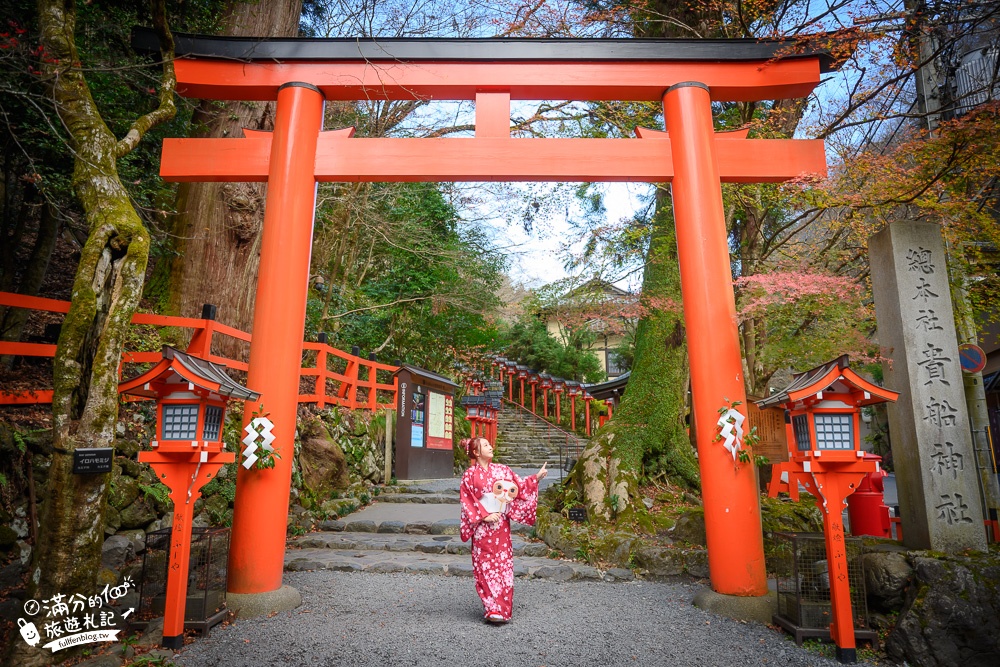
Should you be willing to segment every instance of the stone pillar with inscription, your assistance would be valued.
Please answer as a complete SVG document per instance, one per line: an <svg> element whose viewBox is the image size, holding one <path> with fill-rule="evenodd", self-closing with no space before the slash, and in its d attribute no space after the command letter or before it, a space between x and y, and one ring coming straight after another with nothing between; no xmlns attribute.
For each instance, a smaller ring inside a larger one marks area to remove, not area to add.
<svg viewBox="0 0 1000 667"><path fill-rule="evenodd" d="M980 494L972 447L945 255L940 225L925 223L893 223L869 240L871 273L880 345L889 360L883 364L885 385L901 392L898 401L888 407L893 459L906 547L954 553L968 548L986 550L986 538Z"/></svg>

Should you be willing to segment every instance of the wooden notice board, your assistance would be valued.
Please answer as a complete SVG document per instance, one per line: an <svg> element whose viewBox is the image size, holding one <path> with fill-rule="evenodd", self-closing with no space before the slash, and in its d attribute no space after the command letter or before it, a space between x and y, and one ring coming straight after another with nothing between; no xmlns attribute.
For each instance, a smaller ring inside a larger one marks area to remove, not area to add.
<svg viewBox="0 0 1000 667"><path fill-rule="evenodd" d="M396 373L397 387L395 457L395 476L399 479L435 479L454 477L453 428L453 409L454 395L457 385L448 378L404 363Z"/></svg>
<svg viewBox="0 0 1000 667"><path fill-rule="evenodd" d="M747 409L747 415L750 428L756 427L760 439L754 450L753 454L767 457L770 463L784 462L789 460L785 418L785 411L781 409L768 409L762 410L753 402L761 399L748 396Z"/></svg>

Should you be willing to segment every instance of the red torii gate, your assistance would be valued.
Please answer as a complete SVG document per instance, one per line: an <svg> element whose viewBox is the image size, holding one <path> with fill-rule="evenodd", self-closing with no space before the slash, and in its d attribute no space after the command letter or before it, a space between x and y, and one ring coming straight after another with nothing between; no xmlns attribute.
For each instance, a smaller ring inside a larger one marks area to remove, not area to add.
<svg viewBox="0 0 1000 667"><path fill-rule="evenodd" d="M161 175L170 181L268 181L268 187L248 379L274 423L275 449L284 455L270 472L239 469L230 558L229 590L238 594L268 593L281 588L292 449L317 181L671 181L688 340L712 588L720 594L761 597L767 591L757 488L752 465L734 466L732 454L715 440L718 408L746 400L720 184L724 182L779 182L807 175L826 175L823 141L746 139L746 133L713 133L711 102L780 99L807 96L835 63L827 51L800 49L791 41L722 40L340 39L246 39L176 36L178 93L213 100L277 100L274 133L247 131L245 138L164 140ZM641 130L637 139L526 139L510 137L510 100L655 101L663 103L666 131ZM322 132L324 100L475 100L475 137L426 139L354 137L353 128ZM152 40L145 32L136 41Z"/></svg>

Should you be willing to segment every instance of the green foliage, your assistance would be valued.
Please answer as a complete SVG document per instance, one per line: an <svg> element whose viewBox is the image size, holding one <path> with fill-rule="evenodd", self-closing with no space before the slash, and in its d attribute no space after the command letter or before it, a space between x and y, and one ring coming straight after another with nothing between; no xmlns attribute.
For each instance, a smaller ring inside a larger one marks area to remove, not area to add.
<svg viewBox="0 0 1000 667"><path fill-rule="evenodd" d="M0 510L12 512L16 497L27 487L28 479L27 467L31 465L31 456L28 450L28 441L31 435L41 431L21 431L14 427L10 427L4 422L0 420Z"/></svg>
<svg viewBox="0 0 1000 667"><path fill-rule="evenodd" d="M755 359L757 386L749 388L757 395L766 395L766 382L777 370L791 366L799 370L811 368L845 353L857 358L870 360L874 358L877 348L865 334L874 328L874 314L870 303L866 303L860 286L849 278L810 272L775 272L737 279L740 315L745 327L751 319L756 332Z"/></svg>
<svg viewBox="0 0 1000 667"><path fill-rule="evenodd" d="M145 654L138 657L130 663L130 667L175 667L176 663L162 656L156 655Z"/></svg>
<svg viewBox="0 0 1000 667"><path fill-rule="evenodd" d="M241 452L242 448L243 426L242 428L243 406L242 402L232 402L226 412L225 421L223 425L222 438L223 446L224 450L239 453Z"/></svg>
<svg viewBox="0 0 1000 667"><path fill-rule="evenodd" d="M39 72L39 64L49 56L38 45L37 3L21 0L5 3L4 23L10 37L4 38L4 56L0 61L0 86L5 91L0 108L6 122L0 126L0 153L3 157L10 195L16 192L32 201L39 195L69 217L81 212L73 191L73 149ZM145 3L76 3L76 47L94 100L105 123L118 139L125 136L136 117L158 106L158 59L137 55L130 48L130 32L133 27L151 23ZM159 177L160 144L165 136L185 136L193 105L179 105L175 119L154 129L130 154L117 161L120 178L144 222L155 231L174 190ZM216 31L223 2L214 0L194 2L167 1L168 19L173 29L207 33Z"/></svg>
<svg viewBox="0 0 1000 667"><path fill-rule="evenodd" d="M234 504L236 489L236 485L234 480L235 472L231 472L230 475L223 479L217 476L205 485L202 489L202 497L208 497L218 494L225 498L230 505Z"/></svg>
<svg viewBox="0 0 1000 667"><path fill-rule="evenodd" d="M269 450L259 446L255 454L259 457L252 467L257 470L263 470L272 469L276 466L277 460L281 458L276 450Z"/></svg>
<svg viewBox="0 0 1000 667"><path fill-rule="evenodd" d="M491 316L500 305L497 295L506 261L480 230L462 226L456 212L437 184L405 183L401 184L365 184L362 193L349 186L330 186L318 212L313 269L323 280L315 284L307 309L306 333L327 331L332 345L347 350L355 344L363 351L379 350L380 359L413 359L431 370L448 370L454 359L454 350L483 346L496 338Z"/></svg>
<svg viewBox="0 0 1000 667"><path fill-rule="evenodd" d="M565 379L588 382L599 382L607 378L596 355L586 349L595 339L594 334L584 329L568 330L565 342L558 340L548 332L545 322L531 314L510 326L504 337L508 340L504 350L505 356L529 367L538 372L548 373Z"/></svg>
<svg viewBox="0 0 1000 667"><path fill-rule="evenodd" d="M610 494L607 499L607 504L612 516L612 520L616 519L618 514L624 507L623 499L617 494Z"/></svg>
<svg viewBox="0 0 1000 667"><path fill-rule="evenodd" d="M151 485L139 484L138 487L146 499L162 505L167 505L170 501L170 489L158 481Z"/></svg>
<svg viewBox="0 0 1000 667"><path fill-rule="evenodd" d="M644 278L643 301L648 307L636 330L635 361L629 381L629 386L614 417L604 428L614 430L613 447L624 465L649 478L665 475L681 486L696 488L700 485L698 465L687 432L687 400L686 389L688 381L686 334L680 304L680 278L676 255L677 249L671 209L663 202L653 221L653 230Z"/></svg>
<svg viewBox="0 0 1000 667"><path fill-rule="evenodd" d="M130 647L134 647L137 644L140 637L138 634L134 634L121 637L120 641L121 647L121 651L122 655L126 654L126 653Z"/></svg>

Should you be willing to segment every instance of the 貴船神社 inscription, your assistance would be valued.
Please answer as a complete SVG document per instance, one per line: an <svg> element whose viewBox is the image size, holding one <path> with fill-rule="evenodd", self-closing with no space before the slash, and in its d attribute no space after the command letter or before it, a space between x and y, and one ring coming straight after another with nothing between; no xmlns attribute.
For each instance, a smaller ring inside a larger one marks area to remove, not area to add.
<svg viewBox="0 0 1000 667"><path fill-rule="evenodd" d="M894 223L868 241L879 342L891 363L884 364L885 384L901 391L898 402L888 407L893 458L902 515L904 540L907 546L953 553L967 548L986 549L986 537L965 401L944 248L939 225L923 223Z"/></svg>

